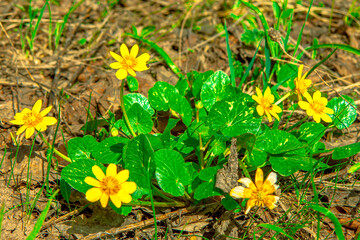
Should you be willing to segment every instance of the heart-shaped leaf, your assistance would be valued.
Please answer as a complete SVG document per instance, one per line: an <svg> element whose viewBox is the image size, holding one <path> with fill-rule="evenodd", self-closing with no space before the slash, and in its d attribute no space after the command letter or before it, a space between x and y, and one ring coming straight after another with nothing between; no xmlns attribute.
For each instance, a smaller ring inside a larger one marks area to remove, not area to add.
<svg viewBox="0 0 360 240"><path fill-rule="evenodd" d="M130 107L135 103L137 103L146 111L151 115L153 115L155 112L153 108L151 106L147 98L141 94L139 93L131 93L124 96L124 100L125 110L128 111L129 111Z"/></svg>
<svg viewBox="0 0 360 240"><path fill-rule="evenodd" d="M330 100L327 106L328 107L334 110L334 114L330 115L333 121L333 123L338 129L342 129L347 128L354 122L357 116L356 109L356 105L354 101L351 97L344 95L341 96L344 98L338 97L336 97Z"/></svg>
<svg viewBox="0 0 360 240"><path fill-rule="evenodd" d="M225 100L215 103L211 110L209 114L208 121L211 128L215 131L219 130L225 135L229 137L234 137L246 133L255 133L260 129L261 119L254 116L254 107L249 107L251 99L249 95L245 94L240 94L236 96Z"/></svg>
<svg viewBox="0 0 360 240"><path fill-rule="evenodd" d="M211 71L203 72L205 73L200 73L196 71L192 71L187 74L188 80L192 85L192 91L193 95L196 99L200 100L200 94L203 84L214 72L210 70Z"/></svg>
<svg viewBox="0 0 360 240"><path fill-rule="evenodd" d="M131 125L133 129L136 133L142 133L146 134L151 132L153 126L153 122L151 118L151 114L149 113L142 107L137 103L134 103L127 112L128 118ZM123 124L123 128L125 132L125 133L129 134L129 132L124 120Z"/></svg>
<svg viewBox="0 0 360 240"><path fill-rule="evenodd" d="M155 153L156 169L156 178L162 190L175 196L183 196L184 194L185 186L190 184L191 180L189 175L185 167L185 162L181 154L173 150L165 149L161 149Z"/></svg>
<svg viewBox="0 0 360 240"><path fill-rule="evenodd" d="M186 98L184 96L174 93L176 94L172 94L169 99L169 104L170 108L178 114L179 114L183 122L186 126L189 126L191 122L192 118L192 110L190 105Z"/></svg>
<svg viewBox="0 0 360 240"><path fill-rule="evenodd" d="M93 149L99 144L92 136L88 135L85 135L87 136L73 138L68 141L68 147L67 152L68 150L68 155L72 161L76 162L76 161L80 160L89 159L93 160L93 158L91 154Z"/></svg>
<svg viewBox="0 0 360 240"><path fill-rule="evenodd" d="M126 79L130 92L134 92L138 91L139 85L137 79L134 77L129 75Z"/></svg>
<svg viewBox="0 0 360 240"><path fill-rule="evenodd" d="M154 86L148 91L148 97L152 107L157 110L160 111L165 111L169 110L169 105L170 97L174 94L179 94L177 89L173 86L166 82L158 81L160 82L156 82Z"/></svg>
<svg viewBox="0 0 360 240"><path fill-rule="evenodd" d="M338 160L350 157L360 152L360 142L358 142L348 145L336 148L334 150L332 157L334 160Z"/></svg>
<svg viewBox="0 0 360 240"><path fill-rule="evenodd" d="M214 196L218 196L224 194L221 190L215 187L217 170L218 171L221 167L222 166L216 166L214 167L206 168L200 171L199 176L200 180L206 181L199 185L195 191L194 196L195 200L199 200Z"/></svg>
<svg viewBox="0 0 360 240"><path fill-rule="evenodd" d="M111 137L104 140L97 145L96 146L92 151L92 153L95 159L100 162L104 164L109 164L111 163L118 164L122 158L123 149L125 145L129 140L130 139L119 137Z"/></svg>

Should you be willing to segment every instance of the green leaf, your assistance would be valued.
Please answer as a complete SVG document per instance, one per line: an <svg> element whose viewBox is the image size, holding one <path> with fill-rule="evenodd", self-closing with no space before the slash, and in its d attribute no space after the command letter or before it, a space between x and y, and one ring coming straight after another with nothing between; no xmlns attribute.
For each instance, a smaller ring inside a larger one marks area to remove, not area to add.
<svg viewBox="0 0 360 240"><path fill-rule="evenodd" d="M202 182L198 176L199 175L198 170L199 172L199 168L198 164L197 164L193 162L186 162L185 165L186 169L189 174L191 181L189 182L191 182L189 186L187 186L187 192L190 194L194 192L195 190Z"/></svg>
<svg viewBox="0 0 360 240"><path fill-rule="evenodd" d="M289 86L293 89L295 86L293 82L288 80L293 79L296 77L297 77L298 69L294 66L290 64L284 64L277 73L277 84L273 87L272 88L273 91L276 91L280 85L282 85L286 87ZM286 82L290 81L289 82L289 83Z"/></svg>
<svg viewBox="0 0 360 240"><path fill-rule="evenodd" d="M73 138L68 141L68 147L67 152L68 150L68 155L72 161L76 162L75 161L87 159L93 160L92 156L91 155L92 151L99 143L92 136L88 135L85 135L87 136Z"/></svg>
<svg viewBox="0 0 360 240"><path fill-rule="evenodd" d="M170 147L171 141L170 143L171 137L171 130L175 127L179 120L180 119L177 119L169 118L168 123L166 127L161 136L161 140L165 148L166 147Z"/></svg>
<svg viewBox="0 0 360 240"><path fill-rule="evenodd" d="M358 142L348 145L336 148L334 150L332 157L334 160L338 160L350 157L360 152L360 142Z"/></svg>
<svg viewBox="0 0 360 240"><path fill-rule="evenodd" d="M228 75L222 71L217 71L207 78L207 80L203 83L200 94L201 100L206 110L210 111L210 110L215 103L221 100L229 97L235 94L235 90L231 87L230 83L230 79Z"/></svg>
<svg viewBox="0 0 360 240"><path fill-rule="evenodd" d="M121 215L126 216L130 213L131 213L132 209L132 206L125 206L123 205L119 208L116 207L112 202L113 201L109 201L109 204L112 209L117 213Z"/></svg>
<svg viewBox="0 0 360 240"><path fill-rule="evenodd" d="M148 97L152 107L157 110L160 111L165 111L169 110L169 105L170 97L174 94L178 94L178 90L173 86L166 82L158 81L160 82L156 82L154 86L148 91Z"/></svg>
<svg viewBox="0 0 360 240"><path fill-rule="evenodd" d="M170 96L169 103L170 108L174 111L179 114L183 122L186 126L189 126L191 122L192 118L192 110L190 105L186 98L184 96L175 93Z"/></svg>
<svg viewBox="0 0 360 240"><path fill-rule="evenodd" d="M221 167L222 166L216 166L214 167L206 168L200 171L199 176L200 180L206 181L199 185L195 191L194 196L195 200L199 200L214 196L218 196L224 194L221 190L215 187L217 170L218 171Z"/></svg>
<svg viewBox="0 0 360 240"><path fill-rule="evenodd" d="M256 147L255 146L252 150L250 156L249 154L247 159L252 166L256 166L257 167L262 165L266 162L267 158L267 153L261 150Z"/></svg>
<svg viewBox="0 0 360 240"><path fill-rule="evenodd" d="M175 86L178 90L180 95L185 96L186 96L188 92L190 89L188 82L185 78L182 78L178 80Z"/></svg>
<svg viewBox="0 0 360 240"><path fill-rule="evenodd" d="M161 149L155 153L156 169L156 178L162 190L175 196L184 196L185 186L190 184L191 180L189 175L185 167L185 162L181 154L173 150Z"/></svg>
<svg viewBox="0 0 360 240"><path fill-rule="evenodd" d="M71 193L71 187L62 177L60 180L60 188L61 194L68 204L69 204L69 201Z"/></svg>
<svg viewBox="0 0 360 240"><path fill-rule="evenodd" d="M109 164L111 163L118 164L122 158L123 149L125 145L129 140L130 139L119 137L111 137L106 139L101 142L93 149L92 153L95 159L100 162L104 164Z"/></svg>
<svg viewBox="0 0 360 240"><path fill-rule="evenodd" d="M146 134L151 132L153 126L153 122L151 116L152 115L137 103L134 103L127 112L128 117L130 124L135 132L138 133L142 133ZM129 132L125 124L124 128L128 131L124 131Z"/></svg>
<svg viewBox="0 0 360 240"><path fill-rule="evenodd" d="M273 0L273 5L272 3L273 7L274 15L276 19L279 19L281 11L281 9L278 3L274 1Z"/></svg>
<svg viewBox="0 0 360 240"><path fill-rule="evenodd" d="M148 26L147 26L142 29L140 35L141 37L145 37L149 35L151 33L155 31L156 27L152 25Z"/></svg>
<svg viewBox="0 0 360 240"><path fill-rule="evenodd" d="M357 116L356 109L356 105L353 99L348 96L344 95L341 96L344 98L338 97L336 97L330 100L327 106L333 110L334 110L334 114L330 115L329 115L332 119L334 124L337 128L341 130L342 129L347 128L355 121Z"/></svg>
<svg viewBox="0 0 360 240"><path fill-rule="evenodd" d="M129 170L130 174L129 181L134 181L137 185L140 188L149 190L150 184L150 180L148 177L149 174L150 178L154 175L156 164L154 160L154 152L158 147L160 143L161 146L160 140L152 138L148 135L142 134L130 140L126 145L124 149L124 168ZM156 140L160 142L156 144ZM140 189L138 190L141 192L144 192Z"/></svg>
<svg viewBox="0 0 360 240"><path fill-rule="evenodd" d="M235 212L240 212L242 208L241 207L237 201L232 198L229 194L227 194L224 196L226 197L221 200L221 204L225 207L226 210L230 211L235 210L234 212L237 213Z"/></svg>
<svg viewBox="0 0 360 240"><path fill-rule="evenodd" d="M349 168L348 173L353 173L360 169L360 162L357 163L350 167L350 170Z"/></svg>
<svg viewBox="0 0 360 240"><path fill-rule="evenodd" d="M310 122L309 122L301 125L299 129L295 132L291 133L294 134L298 139L298 140L306 142L308 144L312 145L319 141L325 133L326 128L320 123Z"/></svg>
<svg viewBox="0 0 360 240"><path fill-rule="evenodd" d="M139 85L138 80L134 77L130 75L126 77L126 79L128 87L129 87L130 92L134 92L138 91L139 87Z"/></svg>
<svg viewBox="0 0 360 240"><path fill-rule="evenodd" d="M211 71L203 72L205 73L200 73L196 71L192 71L187 74L188 80L192 85L192 91L193 95L196 99L200 100L200 94L203 83L215 72L210 70Z"/></svg>
<svg viewBox="0 0 360 240"><path fill-rule="evenodd" d="M85 128L87 132L91 132L97 130L97 128L104 127L102 126L107 126L109 125L108 120L104 119L94 119L96 120L89 121L83 126L82 126L80 130L85 131Z"/></svg>
<svg viewBox="0 0 360 240"><path fill-rule="evenodd" d="M95 161L94 160L86 159L81 159L77 161L68 165L64 168L63 169L61 173L61 178L67 182L71 187L79 191L80 192L84 193L91 188L93 187L84 182L85 178L89 176L92 177L96 178L92 172L92 168L95 164L102 168L103 172L105 170L103 166Z"/></svg>
<svg viewBox="0 0 360 240"><path fill-rule="evenodd" d="M264 34L264 31L256 29L250 30L246 29L244 33L241 36L241 41L248 45L255 44L257 45L259 41L263 38Z"/></svg>
<svg viewBox="0 0 360 240"><path fill-rule="evenodd" d="M288 238L289 239L294 240L294 238L287 234L284 230L284 229L281 228L275 225L262 223L257 226L259 227L263 227L274 231L282 234Z"/></svg>
<svg viewBox="0 0 360 240"><path fill-rule="evenodd" d="M229 99L220 101L214 104L209 114L208 121L211 128L215 131L221 131L225 135L229 137L237 136L246 133L255 133L259 130L261 122L261 118L254 118L254 108L249 106L252 101L250 96L246 94L239 94Z"/></svg>
<svg viewBox="0 0 360 240"><path fill-rule="evenodd" d="M124 100L125 110L128 111L134 103L138 103L141 107L151 115L153 115L155 112L153 108L151 106L147 98L141 94L139 93L131 93L124 96Z"/></svg>
<svg viewBox="0 0 360 240"><path fill-rule="evenodd" d="M269 160L272 166L273 170L284 176L288 176L299 170L303 170L307 171L311 170L314 163L314 160L306 155L303 143L299 142L297 138L291 134L287 132L280 130L271 130L266 132L257 139L256 146L257 148L270 154Z"/></svg>
<svg viewBox="0 0 360 240"><path fill-rule="evenodd" d="M210 145L211 147L212 154L214 154L214 156L217 156L225 152L226 148L226 142L221 140L222 139L214 139L216 140L212 141Z"/></svg>

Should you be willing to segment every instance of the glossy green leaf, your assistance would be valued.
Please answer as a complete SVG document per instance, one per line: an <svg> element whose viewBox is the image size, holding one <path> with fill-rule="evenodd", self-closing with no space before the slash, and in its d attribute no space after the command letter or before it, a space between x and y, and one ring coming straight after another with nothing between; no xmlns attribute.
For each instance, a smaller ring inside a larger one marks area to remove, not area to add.
<svg viewBox="0 0 360 240"><path fill-rule="evenodd" d="M126 79L128 87L130 91L130 92L134 92L138 91L139 87L139 85L138 80L134 77L130 75L126 77Z"/></svg>
<svg viewBox="0 0 360 240"><path fill-rule="evenodd" d="M161 140L165 148L166 147L170 147L171 141L171 130L175 127L179 120L180 119L176 119L170 118L169 117L167 125L161 136Z"/></svg>
<svg viewBox="0 0 360 240"><path fill-rule="evenodd" d="M70 185L62 178L60 180L60 191L63 198L64 198L67 203L69 203L69 201L71 193L71 189L72 189Z"/></svg>
<svg viewBox="0 0 360 240"><path fill-rule="evenodd" d="M104 140L98 144L96 146L93 150L92 153L95 159L100 162L104 164L109 164L111 163L118 164L122 158L123 150L123 149L125 145L129 140L130 139L119 137L111 137Z"/></svg>
<svg viewBox="0 0 360 240"><path fill-rule="evenodd" d="M252 166L260 166L264 164L266 162L267 158L267 153L261 150L256 147L255 146L252 150L250 156L249 154L247 159Z"/></svg>
<svg viewBox="0 0 360 240"><path fill-rule="evenodd" d="M196 99L200 100L200 94L203 83L215 72L210 70L211 71L203 72L205 73L200 73L196 71L192 71L187 74L188 80L192 85L192 91L193 95Z"/></svg>
<svg viewBox="0 0 360 240"><path fill-rule="evenodd" d="M178 114L179 114L183 122L186 126L189 126L191 122L192 118L192 110L190 104L184 96L174 93L176 94L172 94L169 99L169 104L170 108Z"/></svg>
<svg viewBox="0 0 360 240"><path fill-rule="evenodd" d="M298 139L298 140L303 141L311 145L312 145L319 141L325 133L326 128L320 123L310 122L306 122L308 123L303 123L300 127L294 134Z"/></svg>
<svg viewBox="0 0 360 240"><path fill-rule="evenodd" d="M184 78L182 78L178 80L175 86L178 91L180 95L185 96L187 96L187 94L190 90L190 87L188 81Z"/></svg>
<svg viewBox="0 0 360 240"><path fill-rule="evenodd" d="M88 135L85 135L87 136L73 138L68 141L68 147L67 152L68 150L68 155L72 161L76 162L76 161L80 160L89 159L93 160L93 158L91 154L93 149L99 144L92 136Z"/></svg>
<svg viewBox="0 0 360 240"><path fill-rule="evenodd" d="M96 178L92 172L92 167L95 165L99 165L105 173L105 168L100 164L93 160L87 159L81 159L77 161L68 165L64 168L63 169L61 173L61 178L67 182L71 187L79 191L80 192L84 193L91 188L93 187L89 185L84 181L86 177L90 176L96 179Z"/></svg>
<svg viewBox="0 0 360 240"><path fill-rule="evenodd" d="M156 164L154 160L154 144L150 140L148 135L142 134L130 140L126 145L124 151L124 168L129 170L130 174L129 181L134 181L139 188L149 189L150 184L150 180L148 176L152 177L154 175Z"/></svg>
<svg viewBox="0 0 360 240"><path fill-rule="evenodd" d="M152 115L142 108L138 103L134 103L127 112L128 118L131 125L133 129L136 133L142 133L146 134L151 132L153 126L153 122L151 116ZM129 131L125 128L127 131L124 132L129 133ZM122 126L126 127L125 124Z"/></svg>
<svg viewBox="0 0 360 240"><path fill-rule="evenodd" d="M117 213L121 215L126 216L131 213L132 209L132 206L128 206L124 205L126 206L123 205L119 208L116 207L112 202L113 201L109 201L109 204L112 209Z"/></svg>
<svg viewBox="0 0 360 240"><path fill-rule="evenodd" d="M360 152L360 142L358 142L348 145L336 148L334 150L332 157L334 160L338 160L350 157Z"/></svg>
<svg viewBox="0 0 360 240"><path fill-rule="evenodd" d="M137 103L146 111L151 115L153 115L155 112L153 108L151 106L147 98L143 95L139 93L131 93L124 96L124 100L125 110L128 111L129 111L130 107L135 103Z"/></svg>
<svg viewBox="0 0 360 240"><path fill-rule="evenodd" d="M156 82L154 86L150 89L148 93L148 97L152 107L157 110L160 111L165 111L169 110L169 105L170 97L174 94L178 94L178 90L173 86L166 82L164 82L158 81L160 82Z"/></svg>
<svg viewBox="0 0 360 240"><path fill-rule="evenodd" d="M241 207L237 201L232 198L229 194L227 194L224 196L226 197L221 200L221 204L225 207L226 210L230 211L234 210L235 213L241 211Z"/></svg>
<svg viewBox="0 0 360 240"><path fill-rule="evenodd" d="M218 196L224 194L221 190L215 187L216 179L216 175L218 170L221 169L221 166L216 166L214 167L206 168L200 171L199 176L200 180L206 181L199 185L195 191L194 196L195 200L199 200L214 196Z"/></svg>
<svg viewBox="0 0 360 240"><path fill-rule="evenodd" d="M185 167L185 162L181 154L173 150L165 149L161 149L155 153L156 169L156 178L162 190L174 196L183 196L184 194L185 186L190 184L191 180L189 175Z"/></svg>
<svg viewBox="0 0 360 240"><path fill-rule="evenodd" d="M278 172L280 175L284 176L288 176L294 173L299 170L310 171L313 167L316 162L316 160L312 159L312 158L300 155L284 154L276 156L271 156L269 160L274 171Z"/></svg>
<svg viewBox="0 0 360 240"><path fill-rule="evenodd" d="M229 97L235 94L235 89L231 88L229 76L225 73L221 71L217 71L207 78L207 80L203 83L200 94L201 100L206 110L210 111L210 110L215 103L221 100Z"/></svg>
<svg viewBox="0 0 360 240"><path fill-rule="evenodd" d="M197 164L193 162L186 162L185 165L186 169L189 174L191 181L190 180L190 185L187 186L187 192L190 194L194 192L195 190L202 182L198 176L199 176L198 170L199 172L199 168L198 164Z"/></svg>
<svg viewBox="0 0 360 240"><path fill-rule="evenodd" d="M333 123L338 129L342 129L347 128L354 122L357 116L356 109L356 105L353 99L348 96L344 95L341 96L344 98L338 97L332 98L329 102L327 106L328 107L334 110L334 114L330 115L333 121Z"/></svg>
<svg viewBox="0 0 360 240"><path fill-rule="evenodd" d="M209 114L208 121L211 128L215 131L221 131L225 135L229 137L237 136L246 133L255 133L259 130L261 122L261 118L256 118L254 115L254 108L250 106L251 97L246 94L238 94L238 95L229 99L220 101L215 104L212 108Z"/></svg>

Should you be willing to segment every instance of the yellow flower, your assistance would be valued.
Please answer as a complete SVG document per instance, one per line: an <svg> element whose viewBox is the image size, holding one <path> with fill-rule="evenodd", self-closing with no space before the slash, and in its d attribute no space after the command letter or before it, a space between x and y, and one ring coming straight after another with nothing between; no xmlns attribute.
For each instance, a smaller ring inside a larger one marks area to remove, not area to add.
<svg viewBox="0 0 360 240"><path fill-rule="evenodd" d="M127 203L131 202L132 198L130 194L134 193L136 189L136 184L133 182L129 182L125 181L129 178L129 170L123 170L117 173L117 168L115 164L110 164L106 170L106 176L103 172L99 166L95 165L92 167L92 171L96 178L90 177L86 177L85 180L86 183L94 187L90 189L86 192L86 199L91 202L95 202L100 199L101 206L106 208L109 198L117 208L121 208L121 203Z"/></svg>
<svg viewBox="0 0 360 240"><path fill-rule="evenodd" d="M10 123L17 125L22 125L15 134L19 135L26 130L26 132L25 137L28 138L32 136L36 128L36 130L41 132L46 130L47 129L47 125L52 125L56 123L57 119L53 117L45 117L50 111L52 107L52 106L47 107L47 108L40 112L42 104L42 100L38 100L34 105L32 109L33 110L31 110L27 108L23 109L22 112L18 113L14 116L14 120L10 121Z"/></svg>
<svg viewBox="0 0 360 240"><path fill-rule="evenodd" d="M252 207L257 206L263 207L265 206L271 209L275 208L276 204L279 199L279 196L272 195L276 190L279 186L275 184L277 179L276 173L272 172L269 174L264 183L263 178L263 172L259 167L256 172L255 181L255 185L250 178L241 178L237 180L248 188L241 187L243 186L238 186L234 188L230 191L230 196L237 198L245 198L249 199L247 202L245 214L249 212Z"/></svg>
<svg viewBox="0 0 360 240"><path fill-rule="evenodd" d="M321 95L320 91L316 91L313 95L313 99L308 92L304 94L304 95L308 102L303 101L299 101L298 103L301 108L305 110L306 110L308 116L313 116L314 120L318 123L322 120L326 122L332 122L332 120L328 114L334 114L334 111L331 109L326 107L326 106L328 102L326 98L325 97L321 97Z"/></svg>
<svg viewBox="0 0 360 240"><path fill-rule="evenodd" d="M266 90L264 96L262 93L260 89L256 87L257 96L255 95L252 96L253 100L254 100L259 104L256 109L257 109L258 114L263 117L264 113L265 113L270 122L272 122L272 119L271 115L275 117L278 121L280 117L276 114L282 111L280 107L274 104L274 97L271 93L269 86Z"/></svg>
<svg viewBox="0 0 360 240"><path fill-rule="evenodd" d="M138 54L139 48L137 44L134 45L131 49L130 54L128 48L125 44L121 44L120 50L121 56L111 51L110 52L111 56L118 62L110 63L110 67L114 69L118 69L116 73L116 77L120 80L124 79L127 77L128 73L133 76L135 77L136 75L135 71L144 71L148 69L149 69L146 64L146 62L150 59L150 55L147 53L145 53L136 58L137 54Z"/></svg>
<svg viewBox="0 0 360 240"><path fill-rule="evenodd" d="M300 96L304 96L305 93L307 93L307 89L309 88L312 83L313 82L309 79L305 79L307 72L302 76L301 77L304 65L300 65L298 71L298 77L294 79L295 87L295 92L297 93L299 102L303 98Z"/></svg>

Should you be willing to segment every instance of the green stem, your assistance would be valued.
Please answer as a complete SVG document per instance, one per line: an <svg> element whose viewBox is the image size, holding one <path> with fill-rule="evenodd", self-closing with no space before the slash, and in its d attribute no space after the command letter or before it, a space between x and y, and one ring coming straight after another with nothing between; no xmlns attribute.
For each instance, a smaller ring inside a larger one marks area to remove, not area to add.
<svg viewBox="0 0 360 240"><path fill-rule="evenodd" d="M247 178L251 179L250 175L246 167L243 162L246 156L246 155L239 161L239 165L242 170Z"/></svg>
<svg viewBox="0 0 360 240"><path fill-rule="evenodd" d="M286 99L291 95L291 92L289 92L285 95L274 104L277 105L284 101Z"/></svg>
<svg viewBox="0 0 360 240"><path fill-rule="evenodd" d="M199 141L200 157L200 168L201 170L204 169L205 166L204 161L204 151L203 144L201 136L201 133L199 133ZM198 124L200 120L199 119L199 109L196 109L196 120Z"/></svg>
<svg viewBox="0 0 360 240"><path fill-rule="evenodd" d="M130 123L125 109L124 100L124 85L125 79L123 79L121 84L120 91L120 99L121 103L120 105L124 116L125 122L129 130L133 137L136 137L136 134L133 129Z"/></svg>
<svg viewBox="0 0 360 240"><path fill-rule="evenodd" d="M154 207L184 207L187 205L183 202L176 202L178 201L172 202L158 202L152 201L154 202L148 201L133 200L132 202L128 203L123 203L123 205L132 206L152 206L152 203Z"/></svg>
<svg viewBox="0 0 360 240"><path fill-rule="evenodd" d="M68 157L63 154L54 148L53 149L54 153L65 160L71 163L72 163L72 160ZM48 141L45 138L42 134L41 132L38 132L40 137L42 140L47 146L47 147L51 149L52 148Z"/></svg>
<svg viewBox="0 0 360 240"><path fill-rule="evenodd" d="M308 117L309 116L305 116L305 117L292 126L287 129L286 131L288 132L295 128L296 127L302 124Z"/></svg>

